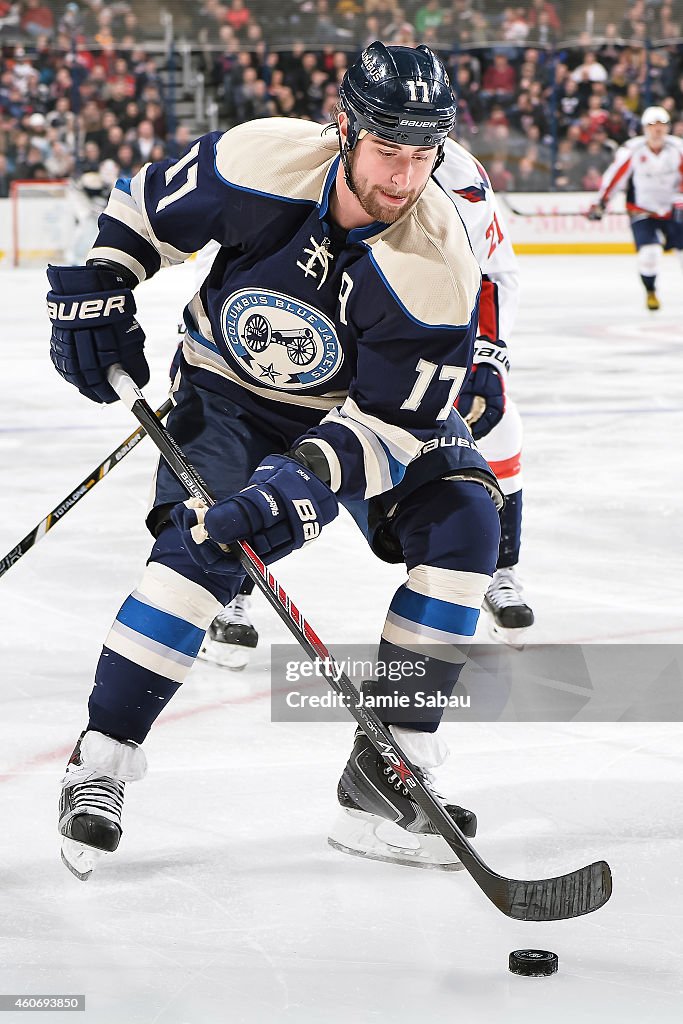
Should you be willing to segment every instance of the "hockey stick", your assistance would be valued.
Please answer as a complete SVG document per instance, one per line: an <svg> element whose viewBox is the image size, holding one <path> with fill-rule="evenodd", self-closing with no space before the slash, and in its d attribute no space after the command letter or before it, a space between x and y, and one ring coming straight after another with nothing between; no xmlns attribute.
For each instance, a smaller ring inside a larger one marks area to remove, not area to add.
<svg viewBox="0 0 683 1024"><path fill-rule="evenodd" d="M146 433L144 427L139 427L112 452L103 462L66 497L32 530L0 560L0 578L39 540L63 518L65 514L107 474L133 448L145 437ZM173 405L169 398L162 405L154 415L160 419L164 419Z"/></svg>
<svg viewBox="0 0 683 1024"><path fill-rule="evenodd" d="M560 217L580 217L587 218L588 208L584 210L566 210L568 211L555 210L546 212L536 211L527 211L519 210L511 204L507 196L498 194L503 201L509 212L516 216L527 218ZM626 211L622 210L605 211L604 216L626 216Z"/></svg>
<svg viewBox="0 0 683 1024"><path fill-rule="evenodd" d="M443 807L417 775L391 734L372 709L359 706L358 692L352 682L340 669L331 654L271 572L246 542L239 542L234 554L282 620L309 655L320 663L322 672L378 752L397 774L415 802L419 805L438 834L442 836L486 895L503 914L516 920L553 921L577 917L599 909L610 898L612 886L610 869L606 862L599 861L573 872L554 878L528 881L509 879L491 870L479 856ZM128 375L117 366L108 370L109 382L124 403L144 427L172 471L191 496L200 498L210 507L214 502L207 487L163 424L158 421L143 395Z"/></svg>
<svg viewBox="0 0 683 1024"><path fill-rule="evenodd" d="M514 207L505 196L502 196L505 205L510 213L516 216L527 218L558 217L577 216L586 217L588 210L576 211L562 211L556 210L547 212L533 211L523 211Z"/></svg>

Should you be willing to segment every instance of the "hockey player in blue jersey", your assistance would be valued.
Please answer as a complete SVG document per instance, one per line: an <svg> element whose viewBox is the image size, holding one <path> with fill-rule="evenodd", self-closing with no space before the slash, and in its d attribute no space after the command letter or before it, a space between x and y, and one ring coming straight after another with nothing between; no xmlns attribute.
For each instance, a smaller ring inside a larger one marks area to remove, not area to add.
<svg viewBox="0 0 683 1024"><path fill-rule="evenodd" d="M59 823L64 861L77 876L87 878L98 854L118 847L125 783L143 777L147 765L141 743L187 675L211 620L243 584L242 566L221 547L245 538L269 564L313 540L343 505L351 512L377 556L406 564L408 577L391 601L379 646L378 664L414 659L429 645L428 675L418 683L424 694L449 696L462 666L454 646L472 636L498 553L500 489L453 403L469 370L476 331L480 274L464 229L446 196L431 179L454 121L455 101L443 66L431 51L373 43L346 73L342 85L335 133L292 119L264 119L201 137L180 160L147 165L132 179L116 183L85 268L50 268L51 355L58 372L94 402L115 401L105 370L118 361L142 387L149 377L133 293L134 286L214 240L221 245L209 275L184 312L186 332L168 427L219 500L209 511L187 495L161 461L148 526L156 541L138 587L124 602L105 641L88 707L89 719L63 777ZM347 852L420 864L453 866L453 855L360 731L337 788L341 812L332 840ZM389 711L383 716L424 778L446 755L437 731L441 713L427 700L405 720ZM474 835L477 820L471 810L447 805L466 835ZM378 832L389 821L403 838L388 843Z"/></svg>
<svg viewBox="0 0 683 1024"><path fill-rule="evenodd" d="M510 349L519 298L519 271L509 232L484 166L450 137L444 143L444 158L433 177L452 202L464 224L474 254L482 272L478 332L471 371L458 396L457 405L481 451L497 478L506 501L501 513L501 537L496 571L485 595L483 609L489 614L489 629L494 639L516 646L523 645L535 615L523 598L521 582L515 570L520 556L522 525L522 418L508 387ZM214 618L205 637L198 657L236 671L245 669L259 636L250 616L250 597L254 584L249 577L233 601ZM199 253L196 262L196 279L199 286L210 270L220 246L212 241Z"/></svg>

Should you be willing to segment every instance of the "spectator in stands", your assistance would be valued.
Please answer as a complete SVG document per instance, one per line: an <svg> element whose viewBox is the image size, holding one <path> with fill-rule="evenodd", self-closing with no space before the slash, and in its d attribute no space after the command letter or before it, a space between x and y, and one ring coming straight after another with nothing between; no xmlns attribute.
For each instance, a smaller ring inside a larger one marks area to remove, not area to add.
<svg viewBox="0 0 683 1024"><path fill-rule="evenodd" d="M628 110L623 96L618 95L613 97L611 108L608 114L608 119L605 126L610 138L618 145L622 144L629 138L639 133L638 117Z"/></svg>
<svg viewBox="0 0 683 1024"><path fill-rule="evenodd" d="M55 139L50 146L44 161L47 172L49 178L56 179L62 179L67 178L74 172L75 162L73 153L68 151L63 143Z"/></svg>
<svg viewBox="0 0 683 1024"><path fill-rule="evenodd" d="M542 103L533 103L529 92L521 92L510 109L509 114L510 124L512 128L526 135L532 125L536 126L540 135L545 135L549 129L545 109Z"/></svg>
<svg viewBox="0 0 683 1024"><path fill-rule="evenodd" d="M136 155L142 163L148 162L151 158L151 153L154 147L161 142L155 135L153 123L150 120L144 119L139 122L134 140L132 140L136 151Z"/></svg>
<svg viewBox="0 0 683 1024"><path fill-rule="evenodd" d="M329 81L327 73L319 69L315 69L311 75L308 88L306 92L305 103L306 116L312 120L319 121L322 119L322 108L325 97L325 88Z"/></svg>
<svg viewBox="0 0 683 1024"><path fill-rule="evenodd" d="M136 101L130 100L126 103L123 114L119 118L119 123L126 134L135 128L141 119L142 115L139 104Z"/></svg>
<svg viewBox="0 0 683 1024"><path fill-rule="evenodd" d="M20 27L23 32L33 37L44 35L50 36L54 28L54 16L50 8L39 0L23 0L23 8L20 19Z"/></svg>
<svg viewBox="0 0 683 1024"><path fill-rule="evenodd" d="M439 4L439 0L428 0L425 4L419 8L415 16L414 24L417 35L421 40L426 29L438 29L444 21L444 12Z"/></svg>
<svg viewBox="0 0 683 1024"><path fill-rule="evenodd" d="M101 155L103 160L108 159L115 159L118 149L125 142L123 130L117 122L109 128L101 145Z"/></svg>
<svg viewBox="0 0 683 1024"><path fill-rule="evenodd" d="M553 26L550 14L545 9L538 12L536 23L531 25L528 37L528 41L537 43L543 46L554 46L557 41L558 35L556 30Z"/></svg>
<svg viewBox="0 0 683 1024"><path fill-rule="evenodd" d="M49 127L54 127L58 134L59 139L72 151L74 147L74 139L76 122L76 118L70 108L70 101L68 96L59 96L54 103L54 109L48 112L46 116L46 120Z"/></svg>
<svg viewBox="0 0 683 1024"><path fill-rule="evenodd" d="M642 106L640 90L640 86L636 82L632 82L628 85L624 101L625 107L635 115L642 112Z"/></svg>
<svg viewBox="0 0 683 1024"><path fill-rule="evenodd" d="M505 9L501 25L501 34L503 39L508 42L518 45L523 45L529 35L530 27L523 7L510 7Z"/></svg>
<svg viewBox="0 0 683 1024"><path fill-rule="evenodd" d="M581 189L585 191L597 191L601 188L602 172L596 165L589 165L581 178Z"/></svg>
<svg viewBox="0 0 683 1024"><path fill-rule="evenodd" d="M251 20L251 13L244 3L244 0L231 0L230 5L223 15L223 19L232 29L238 39L242 39L246 37L246 32Z"/></svg>
<svg viewBox="0 0 683 1024"><path fill-rule="evenodd" d="M551 131L558 137L554 173L558 188L577 187L604 163L610 149L636 134L645 91L672 113L673 133L683 135L675 110L683 108L683 78L678 51L661 45L647 51L638 40L672 32L683 11L683 0L636 0L628 5L623 26L607 25L598 49L585 31L571 48L552 60L544 53L562 31L556 5L543 0L483 5L483 0L289 0L274 6L270 0L205 0L197 10L179 10L178 22L189 17L211 43L219 40L222 48L208 74L208 89L222 89L221 128L244 118L272 115L309 117L322 123L328 119L335 90L353 48L376 39L411 45L424 40L453 51L448 63L458 92L458 133L489 163L496 156L505 182L512 173L518 187L528 188L542 176L549 177L546 154ZM77 138L81 140L80 160L97 161L83 143L96 143L98 160L124 161L128 172L165 148L176 159L192 140L182 133L167 141L160 62L147 51L135 10L127 0L83 0L58 7L49 0L0 0L0 25L11 23L19 32L21 15L33 22L31 49L9 45L0 56L0 151L5 155L4 174L15 174L19 166L39 175L57 173L73 159ZM31 114L47 114L44 130L24 132ZM483 48L497 30L505 39L505 50ZM299 34L286 50L265 45L284 41ZM625 47L618 39L622 30L638 44ZM540 43L523 50L526 40ZM41 32L36 29L47 10ZM104 47L92 43L98 35ZM578 18L565 31L571 34Z"/></svg>
<svg viewBox="0 0 683 1024"><path fill-rule="evenodd" d="M606 68L598 61L595 52L589 50L584 55L583 61L571 74L572 78L579 83L586 82L603 82L607 81L608 76Z"/></svg>
<svg viewBox="0 0 683 1024"><path fill-rule="evenodd" d="M516 72L505 54L496 51L493 62L484 72L482 80L482 98L510 103L513 99L517 82Z"/></svg>
<svg viewBox="0 0 683 1024"><path fill-rule="evenodd" d="M99 145L93 140L87 140L84 145L82 158L80 164L81 172L98 171L102 158Z"/></svg>
<svg viewBox="0 0 683 1024"><path fill-rule="evenodd" d="M125 177L132 177L140 169L141 163L136 157L135 151L130 143L126 142L118 149L116 160L120 170L120 174Z"/></svg>
<svg viewBox="0 0 683 1024"><path fill-rule="evenodd" d="M665 50L655 50L651 51L648 73L648 87L650 95L650 102L660 104L669 92L670 83L669 68L671 55Z"/></svg>
<svg viewBox="0 0 683 1024"><path fill-rule="evenodd" d="M518 162L514 177L514 183L516 191L536 192L545 191L549 188L548 172L537 167L531 156L522 156Z"/></svg>
<svg viewBox="0 0 683 1024"><path fill-rule="evenodd" d="M297 101L293 90L288 86L284 86L273 96L273 100L275 107L275 115L284 117L295 116L299 116Z"/></svg>
<svg viewBox="0 0 683 1024"><path fill-rule="evenodd" d="M26 95L29 91L31 87L31 82L36 78L36 72L33 63L33 57L25 51L23 47L20 47L15 50L13 65L11 69L12 77L14 85L22 95Z"/></svg>
<svg viewBox="0 0 683 1024"><path fill-rule="evenodd" d="M107 78L107 83L110 90L115 86L121 85L119 92L127 97L134 98L136 90L136 80L135 75L131 73L127 61L124 57L120 57L115 60L112 72Z"/></svg>
<svg viewBox="0 0 683 1024"><path fill-rule="evenodd" d="M193 136L188 125L184 123L179 123L176 128L173 137L166 142L166 148L167 154L170 158L175 160L181 157L189 148L193 141Z"/></svg>
<svg viewBox="0 0 683 1024"><path fill-rule="evenodd" d="M548 24L554 33L559 34L561 30L561 22L554 4L548 0L532 0L527 16L529 24L532 29L538 26L542 16L546 19Z"/></svg>
<svg viewBox="0 0 683 1024"><path fill-rule="evenodd" d="M361 30L362 22L363 6L354 0L338 0L334 13L334 18L342 37L354 41L358 39Z"/></svg>
<svg viewBox="0 0 683 1024"><path fill-rule="evenodd" d="M476 132L478 124L484 118L484 107L481 100L478 82L472 80L470 67L466 65L458 66L455 78L455 91L458 98L458 108L462 114L467 113L474 123L469 128Z"/></svg>
<svg viewBox="0 0 683 1024"><path fill-rule="evenodd" d="M316 42L323 44L339 41L340 35L339 30L331 13L328 0L316 0L316 9L315 26L313 35Z"/></svg>
<svg viewBox="0 0 683 1024"><path fill-rule="evenodd" d="M0 35L5 28L9 30L19 25L21 12L18 0L0 0Z"/></svg>
<svg viewBox="0 0 683 1024"><path fill-rule="evenodd" d="M620 57L612 66L609 73L609 87L612 95L625 95L629 81L628 69L625 61Z"/></svg>
<svg viewBox="0 0 683 1024"><path fill-rule="evenodd" d="M412 22L407 18L403 8L396 5L393 10L391 19L384 30L385 34L385 38L388 45L401 45L413 47L417 45L417 38L415 28Z"/></svg>
<svg viewBox="0 0 683 1024"><path fill-rule="evenodd" d="M490 26L486 16L483 11L472 11L468 26L469 32L470 43L474 45L482 45L487 42L492 38L492 34ZM457 36L461 35L462 23L457 22L453 16L454 30Z"/></svg>
<svg viewBox="0 0 683 1024"><path fill-rule="evenodd" d="M151 101L145 104L144 113L144 118L152 123L154 135L157 139L162 140L166 137L167 129L166 115L162 106L158 101Z"/></svg>
<svg viewBox="0 0 683 1024"><path fill-rule="evenodd" d="M573 140L568 137L559 141L557 149L557 155L554 167L554 187L563 191L572 191L578 189L580 185L580 155Z"/></svg>
<svg viewBox="0 0 683 1024"><path fill-rule="evenodd" d="M514 177L512 173L506 165L504 153L495 153L492 158L488 161L487 166L488 174L495 192L500 192L511 191L514 185Z"/></svg>
<svg viewBox="0 0 683 1024"><path fill-rule="evenodd" d="M592 134L593 138L597 130L605 125L608 119L608 112L603 105L602 95L594 93L589 98L588 102L587 115L590 119Z"/></svg>
<svg viewBox="0 0 683 1024"><path fill-rule="evenodd" d="M35 145L29 145L25 157L21 163L17 164L16 171L16 177L20 180L47 180L49 176L45 166L43 154L40 148Z"/></svg>

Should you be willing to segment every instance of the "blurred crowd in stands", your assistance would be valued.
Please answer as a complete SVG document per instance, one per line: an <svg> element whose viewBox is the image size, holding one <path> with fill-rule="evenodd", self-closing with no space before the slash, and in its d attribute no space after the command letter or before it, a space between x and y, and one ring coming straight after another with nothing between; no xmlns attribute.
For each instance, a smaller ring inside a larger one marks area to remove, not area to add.
<svg viewBox="0 0 683 1024"><path fill-rule="evenodd" d="M345 67L372 39L413 46L423 41L436 49L449 67L458 99L457 139L483 160L498 191L595 190L618 145L640 131L639 116L646 105L658 103L670 110L673 132L683 137L683 0L634 0L627 2L564 3L536 0L517 5L471 0L200 0L170 4L174 34L191 41L193 69L204 73L208 96L216 98L219 129L253 117L294 116L327 123ZM119 175L131 175L145 162L167 156L177 158L208 125L178 111L180 62L168 57L168 30L159 19L159 7L132 0L79 0L79 4L31 0L0 0L0 197L7 196L12 179L83 178L107 191Z"/></svg>

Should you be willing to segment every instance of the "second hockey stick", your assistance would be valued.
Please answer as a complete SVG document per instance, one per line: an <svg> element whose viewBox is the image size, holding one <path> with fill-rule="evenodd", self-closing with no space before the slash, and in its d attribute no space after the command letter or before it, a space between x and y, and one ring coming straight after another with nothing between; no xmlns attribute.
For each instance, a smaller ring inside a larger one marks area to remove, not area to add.
<svg viewBox="0 0 683 1024"><path fill-rule="evenodd" d="M504 195L501 197L505 206L509 212L516 216L524 218L538 218L579 217L587 218L588 208L581 210L554 210L545 212L541 211L527 211L521 210L512 205L507 197ZM626 216L626 211L614 211L606 212L604 216Z"/></svg>
<svg viewBox="0 0 683 1024"><path fill-rule="evenodd" d="M4 574L51 529L113 468L147 435L145 430L141 425L128 437L75 488L38 524L0 560L0 577ZM155 416L162 420L172 408L171 400L167 399L156 412Z"/></svg>
<svg viewBox="0 0 683 1024"><path fill-rule="evenodd" d="M515 880L496 873L483 861L442 805L424 784L391 734L372 709L359 706L358 691L272 573L246 542L240 542L234 554L282 620L309 655L318 663L332 689L342 697L346 706L378 752L397 774L413 799L424 812L436 832L442 836L492 903L509 918L528 921L554 921L576 917L598 910L610 898L612 887L610 867L603 860L561 876L538 880ZM144 427L172 471L191 496L201 498L209 507L215 503L206 485L164 425L158 421L139 388L119 366L108 370L109 382L124 403Z"/></svg>

